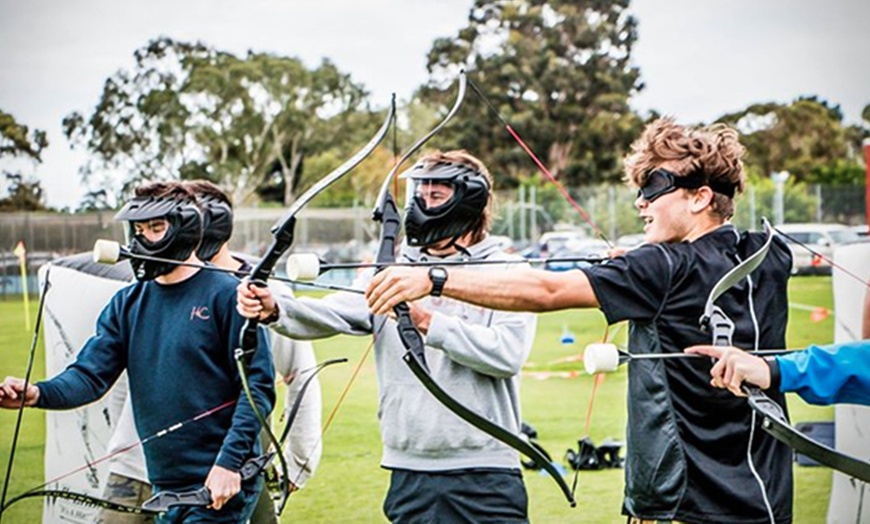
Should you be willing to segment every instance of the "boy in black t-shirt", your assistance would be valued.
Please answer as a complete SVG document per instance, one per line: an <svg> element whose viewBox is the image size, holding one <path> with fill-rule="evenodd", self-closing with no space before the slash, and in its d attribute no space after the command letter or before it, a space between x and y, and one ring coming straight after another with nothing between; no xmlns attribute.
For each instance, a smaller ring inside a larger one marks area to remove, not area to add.
<svg viewBox="0 0 870 524"><path fill-rule="evenodd" d="M442 294L488 308L525 311L548 311L572 308L601 308L609 323L629 320L631 353L676 353L691 345L710 343L711 336L698 325L709 293L722 276L765 244L763 234L738 232L728 221L734 211L733 196L743 189L745 178L741 158L744 151L734 130L722 125L694 129L679 125L669 118L650 123L626 160L627 180L640 188L635 205L644 223L645 245L612 258L607 264L561 273L524 269L482 273L450 268ZM710 362L701 359L639 360L630 361L625 498L622 512L633 520L763 523L792 521L792 494L791 450L762 431L746 401L709 388ZM716 303L735 324L733 343L741 347L783 348L787 318L787 281L791 265L790 250L777 237L761 266L722 295ZM425 269L394 266L374 277L366 293L373 313L386 314L395 304L427 295L433 288ZM778 391L768 393L784 407L784 398Z"/></svg>

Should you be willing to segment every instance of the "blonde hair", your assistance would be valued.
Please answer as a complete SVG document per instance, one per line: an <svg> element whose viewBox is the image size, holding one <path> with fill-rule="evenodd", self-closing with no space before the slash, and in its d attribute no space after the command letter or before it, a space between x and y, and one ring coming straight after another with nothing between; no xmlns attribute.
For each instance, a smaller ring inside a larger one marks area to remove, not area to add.
<svg viewBox="0 0 870 524"><path fill-rule="evenodd" d="M469 230L471 234L471 245L476 244L485 238L491 226L492 220L493 192L493 180L490 173L482 161L465 150L452 150L447 152L435 151L426 154L419 160L428 170L440 163L451 163L464 165L470 167L482 175L487 181L489 188L487 203L479 218Z"/></svg>
<svg viewBox="0 0 870 524"><path fill-rule="evenodd" d="M631 184L640 187L644 185L650 172L666 162L670 165L669 170L678 176L686 176L696 172L703 173L709 183L713 181L734 186L736 194L744 191L746 177L742 160L746 148L739 143L739 136L736 130L724 124L716 124L705 127L689 127L677 124L671 116L656 120L648 125L639 139L632 144L631 151L625 158L625 179ZM725 220L734 214L733 198L715 191L710 207L712 212Z"/></svg>

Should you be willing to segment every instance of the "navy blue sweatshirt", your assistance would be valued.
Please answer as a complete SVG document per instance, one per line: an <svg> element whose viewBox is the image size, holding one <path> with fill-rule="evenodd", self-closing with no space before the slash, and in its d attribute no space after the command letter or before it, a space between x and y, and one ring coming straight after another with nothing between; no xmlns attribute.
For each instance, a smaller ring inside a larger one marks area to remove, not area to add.
<svg viewBox="0 0 870 524"><path fill-rule="evenodd" d="M261 427L242 389L233 354L244 321L235 309L237 280L226 274L201 270L189 279L173 285L163 285L153 281L135 283L119 291L101 313L94 333L72 364L54 378L37 384L40 391L37 407L52 409L70 409L93 402L103 396L126 368L137 430L141 437L147 437L174 424L187 420L230 400L238 400L235 404L149 442L144 449L150 481L161 489L174 489L203 484L213 464L236 472L253 454ZM261 328L258 349L249 367L249 383L259 410L265 415L271 412L275 399L273 366L267 340Z"/></svg>

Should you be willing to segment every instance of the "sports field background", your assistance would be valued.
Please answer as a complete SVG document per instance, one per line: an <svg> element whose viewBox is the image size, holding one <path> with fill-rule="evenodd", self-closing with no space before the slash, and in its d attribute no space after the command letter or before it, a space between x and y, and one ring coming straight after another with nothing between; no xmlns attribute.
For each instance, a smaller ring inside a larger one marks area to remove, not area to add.
<svg viewBox="0 0 870 524"><path fill-rule="evenodd" d="M378 395L373 360L370 354L324 438L324 451L319 470L306 488L292 495L281 522L384 522L381 506L389 475L379 467L380 445L376 415ZM592 378L582 372L582 361L566 361L565 357L580 354L587 343L600 341L605 328L603 317L598 311L570 311L541 315L528 370L522 386L523 419L537 429L540 443L556 458L562 460L567 447L577 448L577 440L583 436L586 412L592 389ZM525 476L529 492L531 521L540 523L575 522L603 523L625 522L619 515L623 487L622 470L581 472L577 488L578 508L570 509L553 481L537 472L527 472ZM45 429L44 414L37 410L26 410L8 493L11 497L42 482ZM598 389L593 406L589 434L597 444L607 437L622 441L626 417L625 404L625 368L607 377ZM338 337L315 343L318 360L346 356L350 363L329 368L319 375L323 391L324 421L372 338ZM23 376L32 335L24 329L23 303L19 300L0 301L0 376ZM825 520L832 475L829 469L795 466L795 523L821 523ZM816 322L805 309L791 309L788 336L788 347L800 348L812 343L825 343L833 340L833 315ZM832 309L831 282L830 277L797 277L790 282L790 302ZM16 504L3 518L4 523L39 523L43 500L33 499ZM834 409L808 406L793 395L788 395L793 422L831 420ZM6 472L16 412L3 410L0 414L0 467ZM44 352L40 342L34 373L35 379L44 378ZM539 372L581 371L575 378L562 378L560 372L542 380ZM566 329L575 336L575 344L560 343ZM31 300L31 319L35 318L36 300ZM624 330L616 333L617 340L624 336Z"/></svg>

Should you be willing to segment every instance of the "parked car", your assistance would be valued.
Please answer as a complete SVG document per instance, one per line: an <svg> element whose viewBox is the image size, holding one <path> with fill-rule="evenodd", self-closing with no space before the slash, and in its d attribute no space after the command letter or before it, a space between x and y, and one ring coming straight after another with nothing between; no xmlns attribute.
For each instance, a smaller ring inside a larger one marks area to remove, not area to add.
<svg viewBox="0 0 870 524"><path fill-rule="evenodd" d="M866 240L870 234L870 230L868 230L868 225L858 225L854 226L850 226L849 229L855 232L862 240Z"/></svg>
<svg viewBox="0 0 870 524"><path fill-rule="evenodd" d="M556 253L570 247L578 247L588 240L588 236L584 230L567 230L565 231L557 231L544 233L540 238L537 244L523 251L523 255L527 258L552 257Z"/></svg>
<svg viewBox="0 0 870 524"><path fill-rule="evenodd" d="M835 224L807 223L803 224L784 224L776 227L781 232L792 253L793 259L792 274L831 274L831 267L824 259L830 259L836 246L862 240L857 232L846 226ZM813 254L807 249L800 244L808 247L818 254Z"/></svg>

